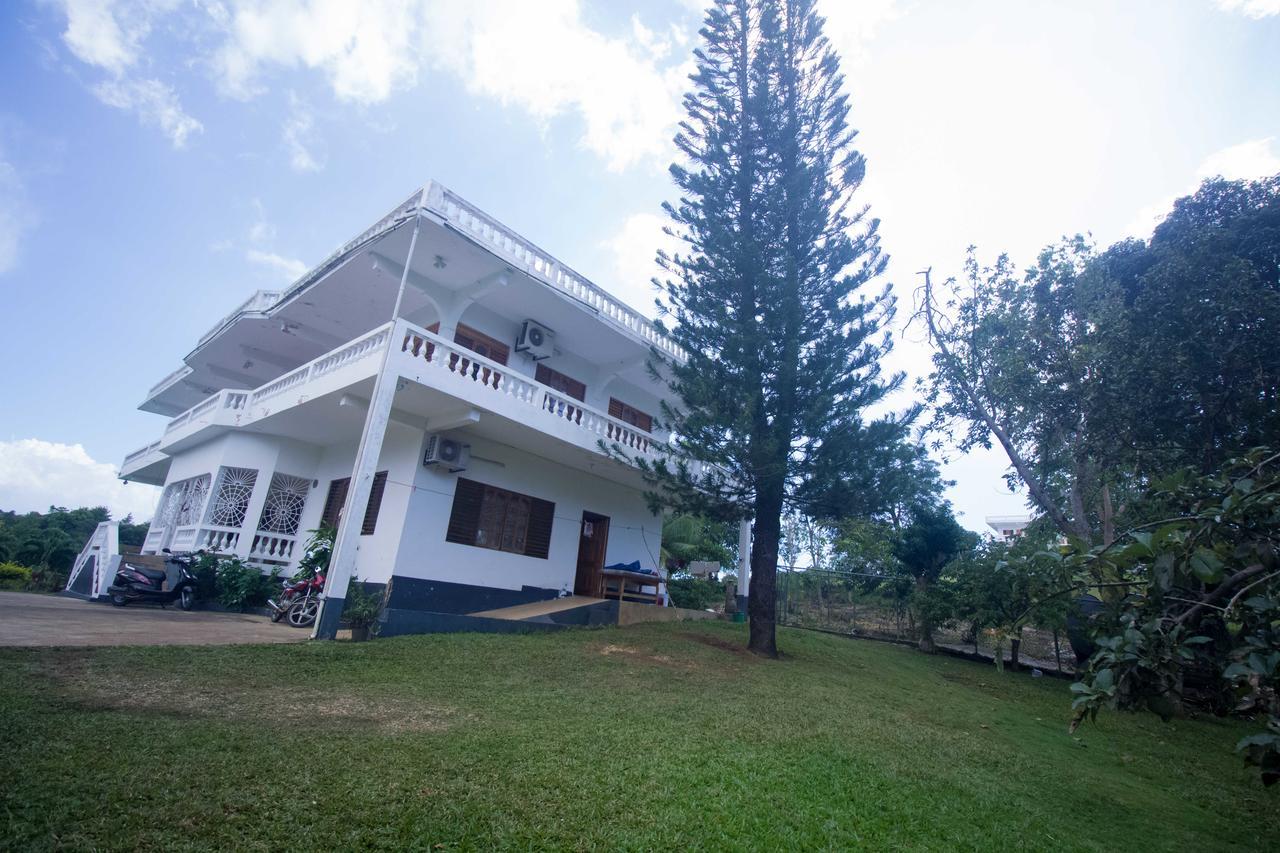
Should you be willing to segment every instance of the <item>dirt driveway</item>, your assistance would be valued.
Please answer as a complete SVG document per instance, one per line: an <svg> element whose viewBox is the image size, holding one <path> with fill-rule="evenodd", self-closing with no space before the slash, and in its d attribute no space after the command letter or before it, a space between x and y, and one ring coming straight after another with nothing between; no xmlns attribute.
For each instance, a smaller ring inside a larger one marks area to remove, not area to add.
<svg viewBox="0 0 1280 853"><path fill-rule="evenodd" d="M157 606L132 605L122 608L60 596L0 591L0 646L205 645L301 642L308 638L310 632L272 623L265 616L194 611L184 613L174 605L163 610Z"/></svg>

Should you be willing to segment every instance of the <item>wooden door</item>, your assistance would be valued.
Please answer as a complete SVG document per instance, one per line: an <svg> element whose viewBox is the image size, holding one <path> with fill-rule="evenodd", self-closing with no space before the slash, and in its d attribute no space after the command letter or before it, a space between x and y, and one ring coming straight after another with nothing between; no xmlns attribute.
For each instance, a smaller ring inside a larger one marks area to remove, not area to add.
<svg viewBox="0 0 1280 853"><path fill-rule="evenodd" d="M584 512L582 518L574 592L577 595L601 598L603 592L601 570L604 566L610 518L590 512Z"/></svg>

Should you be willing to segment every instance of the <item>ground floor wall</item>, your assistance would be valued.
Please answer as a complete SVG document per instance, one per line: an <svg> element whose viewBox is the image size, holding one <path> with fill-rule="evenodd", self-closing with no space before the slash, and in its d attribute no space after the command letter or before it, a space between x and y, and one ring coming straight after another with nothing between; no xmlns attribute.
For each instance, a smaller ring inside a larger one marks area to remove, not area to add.
<svg viewBox="0 0 1280 853"><path fill-rule="evenodd" d="M417 468L395 559L387 608L452 613L465 613L499 608L573 593L584 510L610 519L604 564L637 562L655 570L660 565L661 519L649 511L643 493L587 472L556 463L504 444L470 438L472 459L466 472L457 475L437 466ZM544 558L449 542L446 538L459 476L554 503L548 555Z"/></svg>

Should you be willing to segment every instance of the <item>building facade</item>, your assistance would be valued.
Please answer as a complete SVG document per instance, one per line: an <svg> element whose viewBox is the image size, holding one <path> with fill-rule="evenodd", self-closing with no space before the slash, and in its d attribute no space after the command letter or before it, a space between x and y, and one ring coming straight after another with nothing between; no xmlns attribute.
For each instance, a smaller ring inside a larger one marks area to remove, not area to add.
<svg viewBox="0 0 1280 853"><path fill-rule="evenodd" d="M121 478L164 486L143 552L208 548L289 574L301 556L308 531L332 523L338 531L319 634L332 627L350 579L387 586L385 626L395 631L431 624L422 614L467 614L570 595L601 597L603 566L635 562L660 572L661 517L650 511L639 469L618 456L656 458L668 438L656 421L669 389L651 377L646 364L654 348L675 359L683 355L640 314L441 185L432 182L282 292L257 292L200 338L178 368L150 389L140 409L168 417L160 437L125 457Z"/></svg>

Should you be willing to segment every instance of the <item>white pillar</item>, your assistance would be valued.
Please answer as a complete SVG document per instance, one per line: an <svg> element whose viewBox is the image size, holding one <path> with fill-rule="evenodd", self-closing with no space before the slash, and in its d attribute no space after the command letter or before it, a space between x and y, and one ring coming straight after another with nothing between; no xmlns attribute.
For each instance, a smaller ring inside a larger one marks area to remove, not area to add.
<svg viewBox="0 0 1280 853"><path fill-rule="evenodd" d="M398 383L398 375L388 370L391 347L402 331L400 326L394 325L382 355L363 429L326 579L325 587L312 639L335 639L349 583L354 572L364 511L369 499ZM391 317L393 324L397 321L415 250L421 223L420 208L415 214L413 231Z"/></svg>
<svg viewBox="0 0 1280 853"><path fill-rule="evenodd" d="M234 555L244 561L248 560L269 489L274 470L260 467L257 471L254 487L248 502L244 519L236 545L233 550Z"/></svg>
<svg viewBox="0 0 1280 853"><path fill-rule="evenodd" d="M740 611L745 613L745 604L749 595L750 577L750 557L752 540L751 533L751 522L743 519L739 524L738 563L738 602Z"/></svg>

